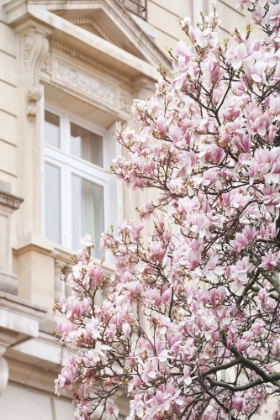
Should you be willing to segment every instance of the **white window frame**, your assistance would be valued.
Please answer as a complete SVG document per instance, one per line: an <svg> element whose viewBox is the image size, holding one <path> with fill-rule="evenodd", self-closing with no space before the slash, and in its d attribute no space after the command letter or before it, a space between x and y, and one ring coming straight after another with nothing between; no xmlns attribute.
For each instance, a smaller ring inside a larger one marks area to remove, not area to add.
<svg viewBox="0 0 280 420"><path fill-rule="evenodd" d="M106 231L110 226L109 175L107 170L110 163L106 151L109 140L107 130L101 127L84 120L51 104L45 103L44 107L44 111L48 111L56 115L60 118L60 148L57 148L45 142L44 135L44 130L41 130L42 135L43 153L43 179L44 177L44 166L45 162L60 168L61 174L61 234L61 246L73 249L72 244L72 211L68 210L72 208L71 179L71 174L75 174L87 180L103 187L104 195L104 230ZM103 137L103 167L101 167L75 156L71 155L70 128L71 123L75 124ZM43 195L42 217L43 235L46 236L45 227L45 216L44 212L45 206L45 192ZM94 238L98 248L100 238ZM43 124L45 121L43 111ZM87 233L91 232L83 232L82 234Z"/></svg>

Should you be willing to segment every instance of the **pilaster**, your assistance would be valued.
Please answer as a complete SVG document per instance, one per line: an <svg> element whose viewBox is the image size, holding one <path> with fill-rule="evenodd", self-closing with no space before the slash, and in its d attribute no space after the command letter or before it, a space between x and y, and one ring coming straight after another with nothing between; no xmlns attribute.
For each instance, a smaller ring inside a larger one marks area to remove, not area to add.
<svg viewBox="0 0 280 420"><path fill-rule="evenodd" d="M20 205L23 201L23 199L12 194L11 193L11 188L10 184L0 181L0 247L1 251L0 256L0 290L4 291L8 293L17 294L17 277L12 271L12 259L11 236L11 220L13 212L18 209ZM4 367L4 364L0 366Z"/></svg>
<svg viewBox="0 0 280 420"><path fill-rule="evenodd" d="M32 20L29 20L14 28L18 35L19 75L19 102L21 111L18 117L19 123L19 145L18 152L19 174L19 190L22 195L24 194L25 199L18 228L18 236L24 236L30 232L38 234L41 234L41 189L42 178L41 169L41 130L40 101L43 91L40 85L40 71L44 64L49 48L49 37L51 33L48 29Z"/></svg>

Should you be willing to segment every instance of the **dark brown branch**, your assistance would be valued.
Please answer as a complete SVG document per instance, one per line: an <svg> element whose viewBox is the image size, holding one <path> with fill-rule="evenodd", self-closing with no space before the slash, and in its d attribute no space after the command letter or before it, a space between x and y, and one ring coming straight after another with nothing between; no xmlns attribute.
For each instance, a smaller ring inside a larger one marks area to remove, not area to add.
<svg viewBox="0 0 280 420"><path fill-rule="evenodd" d="M266 381L261 378L259 378L253 381L251 381L245 385L239 386L234 386L230 384L224 382L216 381L212 379L209 377L205 377L205 378L211 385L213 387L215 386L227 389L235 393L235 392L244 391L264 383L273 383L275 386L275 382L279 380L280 378L280 373L272 373L274 374L266 375Z"/></svg>

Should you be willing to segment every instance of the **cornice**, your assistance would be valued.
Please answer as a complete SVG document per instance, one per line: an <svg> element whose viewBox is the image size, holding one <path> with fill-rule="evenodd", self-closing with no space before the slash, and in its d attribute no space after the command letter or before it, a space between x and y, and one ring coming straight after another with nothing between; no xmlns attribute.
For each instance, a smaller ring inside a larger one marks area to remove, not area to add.
<svg viewBox="0 0 280 420"><path fill-rule="evenodd" d="M30 302L17 296L7 293L0 291L0 305L1 309L6 309L24 316L30 317L37 320L41 319L48 311L48 309L39 305Z"/></svg>
<svg viewBox="0 0 280 420"><path fill-rule="evenodd" d="M103 11L117 28L138 51L144 59L137 59L145 63L156 67L162 63L168 70L171 66L170 60L165 54L143 30L139 24L133 19L123 5L115 0L98 0L90 2L89 1L65 0L48 1L36 0L4 0L3 7L7 16L7 23L15 27L20 21L28 16L32 16L48 26L52 28L56 28L66 33L70 32L74 39L77 35L81 40L84 36L80 38L76 30L68 29L62 21L67 22L68 19L60 17L61 13L65 11L65 15L71 11L90 12L98 9ZM106 42L116 47L111 41L96 36L100 40L93 43L99 44L103 44L105 55L108 50L109 56L111 48L106 48L104 43L100 41ZM122 61L123 64L131 61L127 56L128 60ZM115 58L118 60L119 53L116 51ZM92 42L94 39L94 34L88 33L92 36ZM143 67L142 64L139 68L140 72ZM120 51L123 48L119 47Z"/></svg>
<svg viewBox="0 0 280 420"><path fill-rule="evenodd" d="M113 68L106 65L95 59L91 56L87 54L81 52L77 49L73 47L68 44L62 42L56 38L52 37L50 41L51 47L58 49L82 61L83 61L97 69L121 80L129 84L133 83L132 82L129 76L116 70Z"/></svg>
<svg viewBox="0 0 280 420"><path fill-rule="evenodd" d="M7 192L1 191L0 192L0 205L7 207L13 210L17 210L20 206L20 205L24 200L23 198L19 197Z"/></svg>
<svg viewBox="0 0 280 420"><path fill-rule="evenodd" d="M52 255L53 251L53 245L52 241L47 238L33 233L30 233L25 236L18 238L17 237L17 242L13 247L13 252L15 256L18 256L27 252L31 250L34 251L41 253L45 255Z"/></svg>

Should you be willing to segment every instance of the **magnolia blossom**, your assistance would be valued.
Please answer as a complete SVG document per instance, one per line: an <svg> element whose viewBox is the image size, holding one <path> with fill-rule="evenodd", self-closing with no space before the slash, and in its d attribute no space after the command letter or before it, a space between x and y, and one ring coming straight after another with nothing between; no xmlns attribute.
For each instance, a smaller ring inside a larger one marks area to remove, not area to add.
<svg viewBox="0 0 280 420"><path fill-rule="evenodd" d="M236 29L231 43L224 44L219 40L216 10L196 25L188 18L182 19L181 26L188 38L188 43L180 41L172 52L173 68L171 72L162 69L154 94L148 101L136 100L133 107L134 118L139 122L139 132L127 128L116 134L117 140L127 150L127 154L114 160L110 171L133 188L152 188L154 199L142 205L139 211L139 223L124 219L117 227L102 234L101 245L115 256L115 272L107 279L101 264L93 262L90 255L93 242L89 234L81 240L82 247L76 254L73 272L66 281L71 293L61 298L55 309L65 315L65 322L59 321L56 337L70 349L72 355L56 381L56 391L59 395L73 388L76 417L81 420L100 419L115 420L119 417L118 396L127 394L130 400L126 420L223 420L251 419L253 415L262 416L269 399L274 399L275 412L270 415L273 420L280 419L279 386L280 326L279 240L280 176L279 118L280 42L280 6L269 0L239 0L238 8L251 10L254 23L264 29L264 37L256 40L249 25L244 33ZM145 221L150 218L149 231L145 230Z"/></svg>

